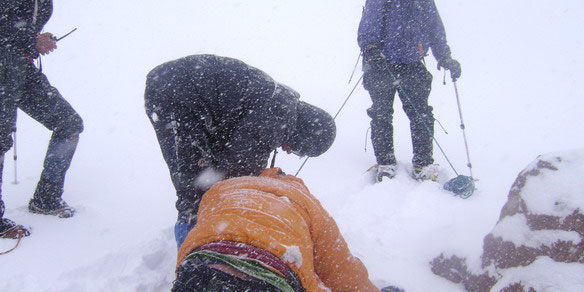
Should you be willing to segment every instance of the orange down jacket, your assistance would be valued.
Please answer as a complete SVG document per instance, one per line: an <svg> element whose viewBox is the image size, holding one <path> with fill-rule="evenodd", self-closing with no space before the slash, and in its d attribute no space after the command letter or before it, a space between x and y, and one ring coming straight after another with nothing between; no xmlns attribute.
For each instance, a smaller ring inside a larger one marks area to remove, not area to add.
<svg viewBox="0 0 584 292"><path fill-rule="evenodd" d="M238 177L219 182L206 192L199 207L197 224L190 232L179 250L177 266L194 249L204 244L224 240L241 242L261 248L279 257L298 275L306 291L357 291L361 292L380 291L369 281L367 270L361 261L352 255L334 220L324 209L299 178L289 175L282 175L279 168L266 169L259 177Z"/></svg>

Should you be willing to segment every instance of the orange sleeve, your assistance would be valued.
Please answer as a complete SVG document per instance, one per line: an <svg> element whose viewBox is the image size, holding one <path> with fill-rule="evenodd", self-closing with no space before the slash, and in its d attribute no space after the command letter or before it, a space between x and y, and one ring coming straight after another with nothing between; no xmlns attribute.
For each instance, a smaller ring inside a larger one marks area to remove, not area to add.
<svg viewBox="0 0 584 292"><path fill-rule="evenodd" d="M316 273L323 283L334 291L356 291L360 292L379 291L369 280L367 270L363 263L356 257L352 255L334 220L320 204L321 203L308 192L311 201L307 204L311 219L311 236L313 241L314 259L314 267Z"/></svg>
<svg viewBox="0 0 584 292"><path fill-rule="evenodd" d="M315 227L315 234L313 235L315 256L314 264L316 273L320 277L324 284L334 291L357 291L361 292L376 291L380 291L377 287L371 283L368 277L368 271L362 262L356 257L352 255L333 218L331 217L323 210L323 221Z"/></svg>

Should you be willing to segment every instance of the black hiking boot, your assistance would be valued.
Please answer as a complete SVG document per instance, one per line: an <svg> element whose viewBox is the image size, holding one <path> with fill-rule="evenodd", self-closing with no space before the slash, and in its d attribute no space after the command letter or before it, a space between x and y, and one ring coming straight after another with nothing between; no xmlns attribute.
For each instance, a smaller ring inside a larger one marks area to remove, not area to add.
<svg viewBox="0 0 584 292"><path fill-rule="evenodd" d="M382 287L381 292L404 292L404 290L398 287L394 286L388 286L383 288Z"/></svg>
<svg viewBox="0 0 584 292"><path fill-rule="evenodd" d="M0 238L13 239L17 239L20 237L25 237L30 235L30 232L24 226L15 224L14 222L10 220L5 218L1 218L0 221Z"/></svg>
<svg viewBox="0 0 584 292"><path fill-rule="evenodd" d="M45 180L41 179L37 186L37 188L33 197L29 203L29 211L33 213L56 216L60 218L68 218L73 216L75 212L75 209L69 206L61 197L63 190L61 186Z"/></svg>

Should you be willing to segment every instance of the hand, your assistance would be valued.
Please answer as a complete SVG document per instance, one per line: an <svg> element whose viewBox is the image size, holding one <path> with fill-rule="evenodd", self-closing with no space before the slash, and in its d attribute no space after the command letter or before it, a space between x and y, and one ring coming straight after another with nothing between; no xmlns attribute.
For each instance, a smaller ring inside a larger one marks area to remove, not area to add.
<svg viewBox="0 0 584 292"><path fill-rule="evenodd" d="M459 62L449 57L447 57L438 61L438 70L440 70L440 68L445 68L445 69L450 71L451 77L455 82L461 75L461 66Z"/></svg>
<svg viewBox="0 0 584 292"><path fill-rule="evenodd" d="M373 45L366 48L363 52L363 57L366 63L370 65L374 70L382 72L386 72L388 69L387 60L382 51L378 46Z"/></svg>
<svg viewBox="0 0 584 292"><path fill-rule="evenodd" d="M44 55L48 54L53 51L57 48L56 41L55 37L50 33L42 33L37 36L36 46L35 47L38 52L42 55Z"/></svg>
<svg viewBox="0 0 584 292"><path fill-rule="evenodd" d="M292 143L288 142L286 142L281 145L282 150L286 152L287 154L291 154L292 152Z"/></svg>

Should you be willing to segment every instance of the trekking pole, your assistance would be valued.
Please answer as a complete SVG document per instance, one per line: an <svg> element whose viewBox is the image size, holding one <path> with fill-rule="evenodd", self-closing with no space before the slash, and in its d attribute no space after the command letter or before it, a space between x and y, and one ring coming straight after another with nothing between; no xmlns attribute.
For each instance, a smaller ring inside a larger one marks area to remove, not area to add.
<svg viewBox="0 0 584 292"><path fill-rule="evenodd" d="M361 76L358 80L353 88L335 115L334 114L333 120L337 119L336 118L342 110L356 89L358 85L359 85L363 78L363 75L361 75ZM306 157L306 158L296 173L295 176L299 176L298 175L305 165L310 157Z"/></svg>
<svg viewBox="0 0 584 292"><path fill-rule="evenodd" d="M12 134L13 142L13 151L14 171L14 179L13 184L18 184L17 169L17 157L18 159L17 152L17 130L16 123ZM15 121L16 119L16 114L18 113L15 113Z"/></svg>
<svg viewBox="0 0 584 292"><path fill-rule="evenodd" d="M469 169L471 179L472 177L473 179L472 166L469 151L468 143L466 135L465 127L461 106L457 84L455 79L453 79L453 84L454 86L457 103L461 124L460 125L461 128L463 133L463 137L465 145L467 160L467 165Z"/></svg>
<svg viewBox="0 0 584 292"><path fill-rule="evenodd" d="M16 127L13 133L13 152L14 170L14 179L13 184L18 184L17 173L17 136Z"/></svg>

